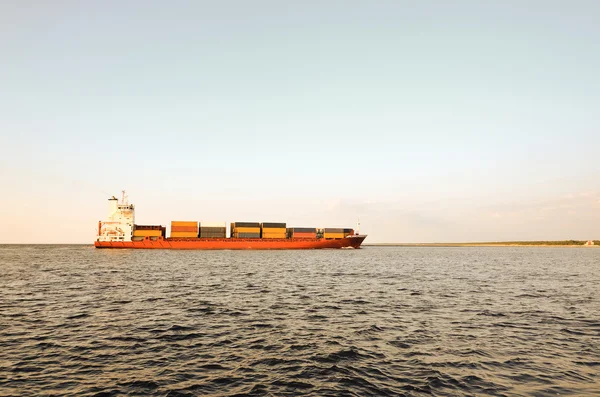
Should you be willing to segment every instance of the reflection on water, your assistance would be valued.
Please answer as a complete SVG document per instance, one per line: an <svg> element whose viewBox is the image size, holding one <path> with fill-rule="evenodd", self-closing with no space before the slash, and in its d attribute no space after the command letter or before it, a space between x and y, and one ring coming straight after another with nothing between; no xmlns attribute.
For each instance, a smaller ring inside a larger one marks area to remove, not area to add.
<svg viewBox="0 0 600 397"><path fill-rule="evenodd" d="M178 396L223 395L450 395L594 395L600 393L600 297L600 249L528 248L419 248L369 247L359 250L295 251L117 251L78 246L0 246L0 395L46 395L101 396L124 395Z"/></svg>

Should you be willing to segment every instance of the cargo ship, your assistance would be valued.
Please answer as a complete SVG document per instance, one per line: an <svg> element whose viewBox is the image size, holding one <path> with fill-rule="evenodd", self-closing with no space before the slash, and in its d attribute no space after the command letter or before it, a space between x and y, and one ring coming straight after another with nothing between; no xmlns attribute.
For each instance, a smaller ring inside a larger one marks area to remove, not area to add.
<svg viewBox="0 0 600 397"><path fill-rule="evenodd" d="M287 227L287 223L277 222L235 222L230 224L228 238L226 223L212 223L193 221L172 221L168 238L166 225L135 225L135 206L129 203L124 191L120 201L114 196L109 199L107 220L98 222L98 230L94 244L95 248L134 249L178 249L201 250L262 250L285 249L324 249L359 248L367 236L359 234L358 230L348 228Z"/></svg>

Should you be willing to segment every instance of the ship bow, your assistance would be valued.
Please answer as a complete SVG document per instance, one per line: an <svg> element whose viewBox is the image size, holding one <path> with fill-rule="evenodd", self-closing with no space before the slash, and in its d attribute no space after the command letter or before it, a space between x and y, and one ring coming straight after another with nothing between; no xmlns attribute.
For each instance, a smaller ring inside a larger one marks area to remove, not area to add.
<svg viewBox="0 0 600 397"><path fill-rule="evenodd" d="M367 235L352 235L354 236L349 236L348 238L350 241L350 246L357 249L361 247L362 242L366 239Z"/></svg>

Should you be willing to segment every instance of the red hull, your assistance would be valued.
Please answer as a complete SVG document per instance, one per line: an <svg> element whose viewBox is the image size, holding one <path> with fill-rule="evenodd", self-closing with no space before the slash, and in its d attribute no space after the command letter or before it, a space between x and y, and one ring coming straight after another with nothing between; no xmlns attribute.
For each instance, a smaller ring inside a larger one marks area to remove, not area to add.
<svg viewBox="0 0 600 397"><path fill-rule="evenodd" d="M286 239L250 239L238 238L216 239L208 239L194 238L196 239L159 238L155 240L146 239L141 241L121 242L116 242L96 241L94 244L96 248L115 248L138 249L179 249L202 250L263 250L286 249L296 249L359 248L367 235L357 235L339 239L333 239L329 240L323 239L298 238Z"/></svg>

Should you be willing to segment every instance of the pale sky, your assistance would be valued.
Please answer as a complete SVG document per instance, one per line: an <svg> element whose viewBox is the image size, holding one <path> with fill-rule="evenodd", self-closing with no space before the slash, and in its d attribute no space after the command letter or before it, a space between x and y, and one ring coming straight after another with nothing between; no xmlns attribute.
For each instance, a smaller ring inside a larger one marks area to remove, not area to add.
<svg viewBox="0 0 600 397"><path fill-rule="evenodd" d="M358 217L369 242L427 242L600 239L600 2L596 1L145 1L56 1L0 1L0 243L93 243L98 220L105 218L108 198L126 188L140 224L168 224L171 220L287 222L289 226L353 227Z"/></svg>

